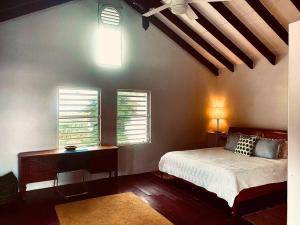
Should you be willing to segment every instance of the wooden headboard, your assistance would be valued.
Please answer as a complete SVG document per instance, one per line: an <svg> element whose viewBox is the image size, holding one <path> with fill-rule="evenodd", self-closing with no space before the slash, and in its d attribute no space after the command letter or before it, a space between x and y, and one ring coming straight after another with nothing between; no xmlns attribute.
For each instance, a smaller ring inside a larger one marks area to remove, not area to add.
<svg viewBox="0 0 300 225"><path fill-rule="evenodd" d="M288 136L288 135L287 131L281 130L277 130L258 128L254 128L236 127L229 127L228 133L234 133L239 132L243 134L252 135L256 135L262 137L268 138L279 139L287 140Z"/></svg>

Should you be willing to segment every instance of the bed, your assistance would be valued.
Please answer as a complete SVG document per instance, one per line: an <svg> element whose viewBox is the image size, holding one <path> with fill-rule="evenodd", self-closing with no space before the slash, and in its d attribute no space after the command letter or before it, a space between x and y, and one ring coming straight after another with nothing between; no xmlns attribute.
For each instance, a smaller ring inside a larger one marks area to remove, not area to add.
<svg viewBox="0 0 300 225"><path fill-rule="evenodd" d="M211 148L183 151L175 151L166 153L161 159L159 163L159 169L160 171L184 180L214 193L219 197L225 200L231 208L233 214L237 214L237 208L240 202L281 190L286 188L287 174L287 159L268 159L257 157L247 157L242 155L236 154L231 151L226 150L222 147ZM287 131L249 128L231 127L228 131L233 133L238 132L245 134L254 134L261 137L282 139L287 140Z"/></svg>

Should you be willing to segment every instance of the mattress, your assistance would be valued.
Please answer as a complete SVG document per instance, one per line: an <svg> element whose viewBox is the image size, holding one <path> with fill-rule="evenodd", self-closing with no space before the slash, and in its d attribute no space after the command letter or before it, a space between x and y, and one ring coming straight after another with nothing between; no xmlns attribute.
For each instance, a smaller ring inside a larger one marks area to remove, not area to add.
<svg viewBox="0 0 300 225"><path fill-rule="evenodd" d="M272 183L277 183L287 181L287 159L279 159L275 160L256 157L248 157L226 150L222 147L215 148L211 148L192 150L169 152L162 156L159 163L159 170L190 182L196 185L204 188L209 191L217 194L217 196L227 201L229 206L232 207L236 196L244 189Z"/></svg>

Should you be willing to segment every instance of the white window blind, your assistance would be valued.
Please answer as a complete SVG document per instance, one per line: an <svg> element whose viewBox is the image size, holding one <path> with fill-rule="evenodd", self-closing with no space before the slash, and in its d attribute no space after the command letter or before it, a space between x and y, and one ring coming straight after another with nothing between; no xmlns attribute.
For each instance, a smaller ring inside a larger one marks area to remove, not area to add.
<svg viewBox="0 0 300 225"><path fill-rule="evenodd" d="M59 93L59 146L63 147L67 145L75 145L79 147L85 147L98 145L100 141L99 116L99 90L79 89L68 89L60 88Z"/></svg>
<svg viewBox="0 0 300 225"><path fill-rule="evenodd" d="M117 97L118 99L117 125L117 139L118 145L132 144L145 143L149 143L151 138L150 131L151 131L150 126L150 93L145 91L118 91Z"/></svg>

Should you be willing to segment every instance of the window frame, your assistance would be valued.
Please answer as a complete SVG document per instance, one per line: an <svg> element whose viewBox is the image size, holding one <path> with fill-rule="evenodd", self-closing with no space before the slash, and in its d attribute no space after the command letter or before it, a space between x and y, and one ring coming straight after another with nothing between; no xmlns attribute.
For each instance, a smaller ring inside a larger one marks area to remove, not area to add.
<svg viewBox="0 0 300 225"><path fill-rule="evenodd" d="M101 36L101 30L103 27L118 31L120 32L120 64L118 65L102 63L100 59L101 57L100 55L99 58L98 63L100 67L106 68L110 68L119 69L123 67L124 63L124 52L123 27L122 25L123 21L123 16L121 11L122 9L122 7L112 3L104 3L98 5L98 38L102 37ZM118 12L119 16L119 24L117 25L110 25L102 22L102 20L101 16L102 12L105 8L113 8ZM99 46L101 46L101 43L99 43Z"/></svg>
<svg viewBox="0 0 300 225"><path fill-rule="evenodd" d="M136 145L151 144L152 142L152 109L151 107L152 103L151 99L152 93L150 90L146 90L128 89L117 89L116 98L117 107L116 116L116 140L117 146L129 146ZM121 143L121 145L118 141L118 114L119 110L118 97L118 92L132 92L143 93L147 93L147 107L148 109L147 114L148 130L147 128L148 133L147 138L148 139L147 142L139 143Z"/></svg>
<svg viewBox="0 0 300 225"><path fill-rule="evenodd" d="M56 111L57 121L56 131L57 130L56 138L57 136L57 148L62 150L63 146L60 146L59 129L59 114L60 96L60 92L59 94L60 89L73 90L82 90L97 91L98 93L98 134L99 134L98 139L98 145L101 145L102 137L101 127L102 117L102 111L101 102L102 104L101 97L101 90L100 88L92 87L73 86L60 86L56 88L57 99L56 103L57 103ZM81 146L80 148L82 148Z"/></svg>

